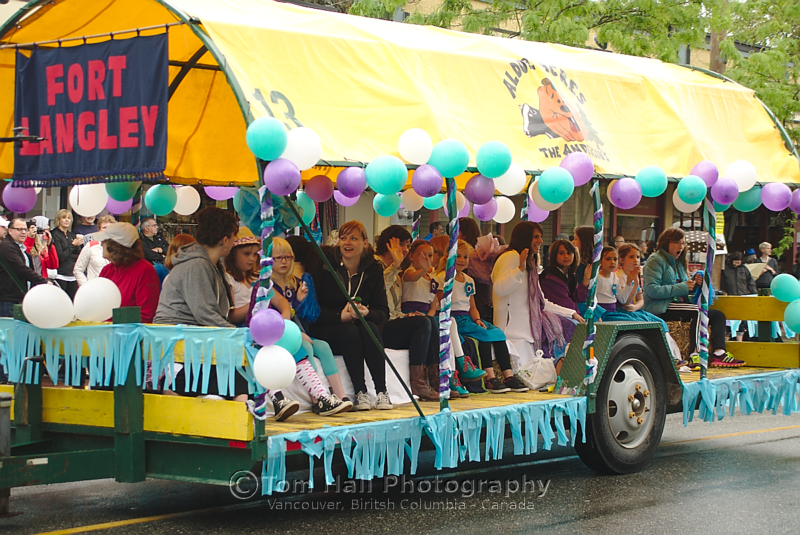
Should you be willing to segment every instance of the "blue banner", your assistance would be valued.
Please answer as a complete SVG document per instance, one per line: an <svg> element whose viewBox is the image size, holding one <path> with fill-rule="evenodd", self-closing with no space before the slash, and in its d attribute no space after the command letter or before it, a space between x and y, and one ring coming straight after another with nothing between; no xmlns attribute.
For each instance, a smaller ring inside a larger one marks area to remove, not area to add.
<svg viewBox="0 0 800 535"><path fill-rule="evenodd" d="M163 179L163 172L166 166L168 93L168 39L166 34L121 40L113 39L101 43L46 49L36 47L30 51L17 51L16 58L15 126L23 128L22 134L42 137L39 142L23 142L15 149L14 184L25 187L48 187L105 182Z"/></svg>

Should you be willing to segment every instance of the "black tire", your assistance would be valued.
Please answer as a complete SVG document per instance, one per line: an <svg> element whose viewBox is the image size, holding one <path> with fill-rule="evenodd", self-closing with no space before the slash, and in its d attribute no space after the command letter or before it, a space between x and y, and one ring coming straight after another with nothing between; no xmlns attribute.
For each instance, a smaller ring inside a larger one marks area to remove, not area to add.
<svg viewBox="0 0 800 535"><path fill-rule="evenodd" d="M636 334L625 334L618 338L613 347L597 392L595 414L587 415L586 436L585 444L578 436L575 446L579 457L590 468L601 473L618 474L634 473L642 469L652 457L660 441L666 419L666 381L660 362L648 346L645 339ZM633 401L624 396L633 396ZM641 389L635 390L637 384Z"/></svg>

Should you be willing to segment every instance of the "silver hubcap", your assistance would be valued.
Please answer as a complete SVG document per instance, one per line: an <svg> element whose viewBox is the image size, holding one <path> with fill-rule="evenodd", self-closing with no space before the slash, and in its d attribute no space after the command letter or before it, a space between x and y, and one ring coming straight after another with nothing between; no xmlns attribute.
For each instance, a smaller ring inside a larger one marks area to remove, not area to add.
<svg viewBox="0 0 800 535"><path fill-rule="evenodd" d="M613 373L608 393L607 415L612 433L618 443L623 447L632 449L637 447L646 439L654 423L653 404L654 383L650 372L642 362L636 359L632 359L622 363Z"/></svg>

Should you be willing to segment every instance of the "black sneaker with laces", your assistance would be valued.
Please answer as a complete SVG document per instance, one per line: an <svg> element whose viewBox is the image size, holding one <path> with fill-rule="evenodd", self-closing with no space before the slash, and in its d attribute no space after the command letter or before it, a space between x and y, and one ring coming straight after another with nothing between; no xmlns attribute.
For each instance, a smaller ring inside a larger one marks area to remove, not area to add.
<svg viewBox="0 0 800 535"><path fill-rule="evenodd" d="M352 409L352 402L348 401L344 401L333 395L331 395L326 398L319 398L314 405L314 412L322 416L332 415Z"/></svg>
<svg viewBox="0 0 800 535"><path fill-rule="evenodd" d="M507 386L499 378L495 377L490 379L485 379L486 387L490 393L497 394L506 393L512 390Z"/></svg>
<svg viewBox="0 0 800 535"><path fill-rule="evenodd" d="M300 407L300 403L296 401L286 400L283 396L281 392L276 392L272 399L275 413L274 417L276 421L283 421L287 419L298 411Z"/></svg>
<svg viewBox="0 0 800 535"><path fill-rule="evenodd" d="M526 392L531 389L525 385L518 377L511 375L513 376L505 378L503 382L505 386L509 388L513 392Z"/></svg>

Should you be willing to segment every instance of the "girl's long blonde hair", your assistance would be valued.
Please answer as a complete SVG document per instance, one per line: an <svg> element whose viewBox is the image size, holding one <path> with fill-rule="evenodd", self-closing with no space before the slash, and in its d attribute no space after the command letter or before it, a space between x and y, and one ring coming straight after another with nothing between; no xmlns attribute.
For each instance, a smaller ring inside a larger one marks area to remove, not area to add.
<svg viewBox="0 0 800 535"><path fill-rule="evenodd" d="M436 272L437 274L445 269L446 265L446 260L449 243L449 237L445 235L432 237L429 242L435 253L439 255L440 260L438 265L436 267Z"/></svg>
<svg viewBox="0 0 800 535"><path fill-rule="evenodd" d="M289 269L284 281L285 287L293 290L297 289L297 278L295 275L295 269L294 252L290 245L284 238L274 237L272 241L272 251L271 256L290 256ZM273 278L275 278L275 274L273 270Z"/></svg>

